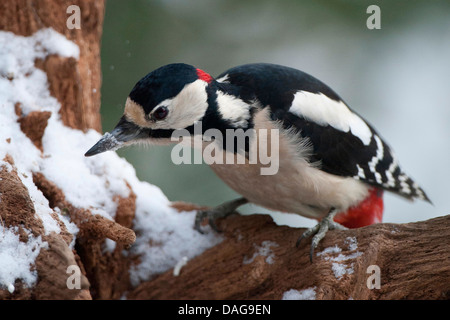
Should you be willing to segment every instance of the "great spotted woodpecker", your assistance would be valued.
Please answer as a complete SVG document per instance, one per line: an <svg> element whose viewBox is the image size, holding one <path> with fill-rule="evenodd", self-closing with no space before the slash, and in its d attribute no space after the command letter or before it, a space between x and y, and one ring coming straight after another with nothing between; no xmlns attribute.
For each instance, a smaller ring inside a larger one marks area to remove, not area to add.
<svg viewBox="0 0 450 320"><path fill-rule="evenodd" d="M364 226L381 221L383 210L383 190L389 191L411 200L418 198L430 202L424 191L407 175L402 171L394 154L375 129L356 113L329 87L310 75L292 68L272 64L258 63L234 67L214 78L204 71L186 64L170 64L153 71L137 82L126 100L124 114L112 132L107 134L85 154L88 156L138 142L145 142L169 144L175 129L185 129L193 136L195 124L201 121L203 134L209 129L216 129L223 133L228 129L278 130L279 169L274 175L262 175L258 169L263 164L243 164L215 163L210 165L214 172L243 198L228 202L210 210L197 212L195 227L200 231L200 222L207 217L214 228L214 219L225 216L247 202L253 203L274 210L297 214L320 220L319 224L303 233L298 242L305 237L313 236L310 255L329 229ZM252 137L245 146L247 153L256 144L257 138ZM223 149L228 153L235 153L239 150Z"/></svg>

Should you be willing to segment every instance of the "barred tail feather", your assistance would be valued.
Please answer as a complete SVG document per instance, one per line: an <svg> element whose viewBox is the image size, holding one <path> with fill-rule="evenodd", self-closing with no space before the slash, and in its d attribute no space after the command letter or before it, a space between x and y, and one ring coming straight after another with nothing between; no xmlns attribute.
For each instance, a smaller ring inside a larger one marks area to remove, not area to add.
<svg viewBox="0 0 450 320"><path fill-rule="evenodd" d="M405 174L403 172L398 176L395 190L398 194L410 200L419 199L432 203L431 201L425 192L415 181Z"/></svg>

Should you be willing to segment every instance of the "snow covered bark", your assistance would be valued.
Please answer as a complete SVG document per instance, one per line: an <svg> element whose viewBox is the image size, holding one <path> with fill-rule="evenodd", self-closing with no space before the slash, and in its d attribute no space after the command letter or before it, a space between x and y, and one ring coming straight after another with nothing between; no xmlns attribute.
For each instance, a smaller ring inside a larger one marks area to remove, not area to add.
<svg viewBox="0 0 450 320"><path fill-rule="evenodd" d="M26 298L39 299L56 298L60 299L89 298L89 282L81 272L74 290L67 290L67 266L80 266L78 254L73 250L78 227L57 208L51 208L42 193L33 181L33 174L42 171L42 158L52 156L45 152L44 143L49 123L57 123L86 130L91 127L100 129L99 104L100 94L82 90L82 88L100 87L99 45L103 12L103 2L85 2L78 4L90 13L83 21L92 25L85 28L86 34L66 29L67 6L58 1L2 1L0 5L0 120L0 218L2 231L0 235L0 297L8 299Z"/></svg>
<svg viewBox="0 0 450 320"><path fill-rule="evenodd" d="M46 73L51 94L61 103L60 113L61 119L65 125L82 130L92 128L101 131L100 110L100 88L101 80L100 57L100 42L104 12L104 1L92 1L86 0L68 1L46 0L33 1L21 0L6 0L0 2L0 30L8 31L21 36L31 36L40 30L50 27L55 31L78 45L78 54L74 54L70 47L58 49L63 51L56 52L57 47L52 47L45 37L41 37L42 47L48 49L47 55L36 57L35 65ZM67 8L72 5L79 6L81 16L80 29L69 29L66 22L70 16L67 12ZM4 67L12 68L11 61L0 62Z"/></svg>
<svg viewBox="0 0 450 320"><path fill-rule="evenodd" d="M171 268L183 257L192 258L220 241L220 237L212 234L203 236L193 230L195 212L178 212L157 187L138 180L132 166L112 152L90 159L84 157L85 151L100 138L100 41L104 7L104 1L10 0L0 2L0 126L0 299L119 299L134 287ZM74 5L80 8L80 29L68 29L66 23L69 16L67 8Z"/></svg>

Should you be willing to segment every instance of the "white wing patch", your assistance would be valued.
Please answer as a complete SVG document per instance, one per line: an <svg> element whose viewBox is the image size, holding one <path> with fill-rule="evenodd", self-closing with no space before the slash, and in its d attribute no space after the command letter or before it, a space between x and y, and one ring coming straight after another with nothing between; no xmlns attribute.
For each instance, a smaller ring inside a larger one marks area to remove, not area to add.
<svg viewBox="0 0 450 320"><path fill-rule="evenodd" d="M313 93L305 91L298 91L295 95L291 106L289 112L299 116L323 126L329 125L338 130L345 132L350 132L361 140L365 145L369 145L372 137L372 132L368 126L359 116L354 113L341 101L336 101L329 98L325 95L321 93Z"/></svg>

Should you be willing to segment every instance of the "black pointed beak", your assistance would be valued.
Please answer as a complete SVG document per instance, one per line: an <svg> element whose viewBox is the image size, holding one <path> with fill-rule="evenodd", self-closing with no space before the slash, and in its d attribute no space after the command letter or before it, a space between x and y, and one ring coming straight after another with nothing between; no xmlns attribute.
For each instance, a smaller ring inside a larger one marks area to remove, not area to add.
<svg viewBox="0 0 450 320"><path fill-rule="evenodd" d="M110 150L116 150L126 145L133 143L137 139L141 138L145 136L145 129L140 127L129 121L123 115L119 122L113 130L109 133L105 133L103 137L92 147L85 153L85 156L88 157Z"/></svg>

